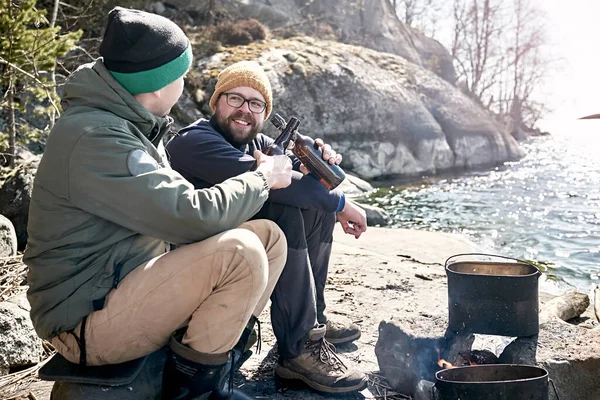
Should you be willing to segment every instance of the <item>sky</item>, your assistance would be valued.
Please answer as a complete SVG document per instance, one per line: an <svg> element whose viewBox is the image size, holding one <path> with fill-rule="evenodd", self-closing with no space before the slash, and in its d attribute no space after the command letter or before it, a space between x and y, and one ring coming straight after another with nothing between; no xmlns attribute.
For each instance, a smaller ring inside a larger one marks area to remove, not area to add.
<svg viewBox="0 0 600 400"><path fill-rule="evenodd" d="M540 10L547 25L547 51L550 59L554 60L554 68L543 86L537 89L534 97L548 105L552 112L539 122L537 126L552 133L567 133L574 129L589 129L597 131L600 142L600 120L577 121L577 119L587 115L600 113L600 22L600 0L530 0L533 6ZM451 40L452 26L449 18L446 23L438 21L436 38L448 47ZM500 0L507 6L513 3L513 0ZM449 8L441 13L451 13Z"/></svg>
<svg viewBox="0 0 600 400"><path fill-rule="evenodd" d="M588 115L600 113L600 25L598 21L600 14L600 0L534 0L545 13L550 44L549 49L552 55L559 59L558 70L553 73L537 94L542 100L546 100L553 111L539 124L542 128L550 131L567 129L575 119ZM600 121L579 121L588 123L598 128Z"/></svg>

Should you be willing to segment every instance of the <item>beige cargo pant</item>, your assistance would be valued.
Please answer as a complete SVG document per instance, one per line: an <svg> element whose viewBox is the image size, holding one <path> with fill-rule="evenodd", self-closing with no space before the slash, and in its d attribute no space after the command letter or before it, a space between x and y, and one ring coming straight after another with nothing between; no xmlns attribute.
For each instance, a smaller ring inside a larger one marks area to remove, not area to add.
<svg viewBox="0 0 600 400"><path fill-rule="evenodd" d="M187 245L153 259L133 270L106 297L104 308L89 315L85 327L85 341L88 365L99 365L120 363L146 355L166 345L173 332L184 325L188 327L182 342L200 353L214 354L227 352L235 346L251 315L258 316L266 305L286 261L287 247L285 236L276 224L267 220L254 220L242 224L239 228L227 231L197 243ZM58 352L73 363L79 363L80 350L74 335L79 336L81 322L72 333L62 333L51 340Z"/></svg>

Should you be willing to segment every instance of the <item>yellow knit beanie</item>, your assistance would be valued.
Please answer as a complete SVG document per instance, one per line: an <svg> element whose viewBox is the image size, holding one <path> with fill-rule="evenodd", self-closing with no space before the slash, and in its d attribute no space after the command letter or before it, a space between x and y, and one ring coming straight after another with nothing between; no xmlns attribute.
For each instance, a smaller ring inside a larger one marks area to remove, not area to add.
<svg viewBox="0 0 600 400"><path fill-rule="evenodd" d="M268 119L272 109L272 92L269 80L265 72L259 64L253 61L241 61L230 66L221 71L218 76L215 91L212 96L209 103L210 108L214 112L220 95L225 92L234 88L241 87L250 87L260 92L263 96L266 103L265 120Z"/></svg>

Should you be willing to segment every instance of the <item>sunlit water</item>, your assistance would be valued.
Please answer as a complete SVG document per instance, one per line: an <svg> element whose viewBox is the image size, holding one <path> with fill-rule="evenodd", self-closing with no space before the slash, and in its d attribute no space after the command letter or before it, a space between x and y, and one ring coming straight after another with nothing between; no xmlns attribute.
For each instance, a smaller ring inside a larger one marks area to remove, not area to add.
<svg viewBox="0 0 600 400"><path fill-rule="evenodd" d="M379 189L370 196L372 203L385 209L392 218L396 227L460 233L465 235L491 253L552 263L544 285L546 289L562 290L571 287L587 292L600 281L600 121L575 121L571 132L559 133L551 136L532 138L521 146L527 155L518 162L508 163L491 171L467 173L461 176L444 179L429 179L407 185Z"/></svg>

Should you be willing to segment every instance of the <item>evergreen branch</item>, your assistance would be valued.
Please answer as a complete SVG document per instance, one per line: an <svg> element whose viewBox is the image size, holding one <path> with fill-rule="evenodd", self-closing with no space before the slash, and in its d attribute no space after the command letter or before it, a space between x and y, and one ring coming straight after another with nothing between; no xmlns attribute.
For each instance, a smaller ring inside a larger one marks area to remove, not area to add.
<svg viewBox="0 0 600 400"><path fill-rule="evenodd" d="M49 101L59 116L60 115L60 111L49 92L49 90L51 87L43 82L37 77L20 68L16 65L8 61L1 57L0 58L0 62L18 71L32 79L45 90L48 96Z"/></svg>

